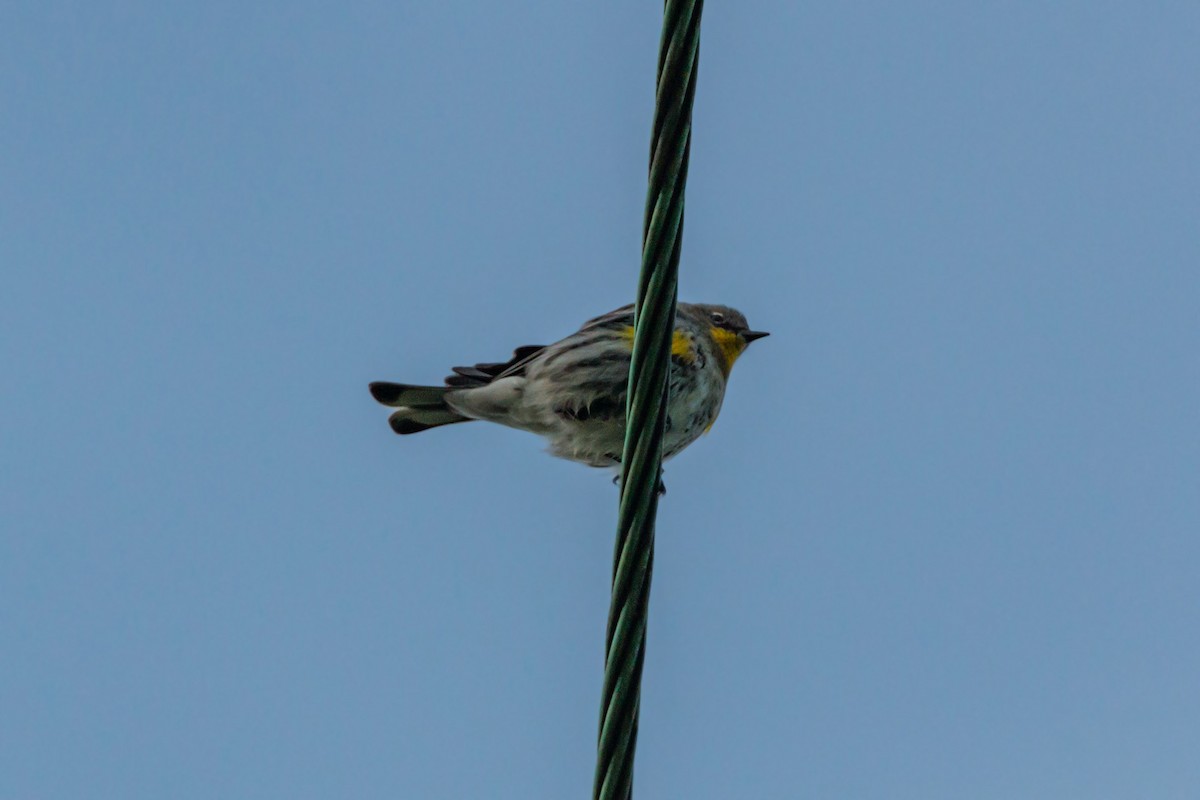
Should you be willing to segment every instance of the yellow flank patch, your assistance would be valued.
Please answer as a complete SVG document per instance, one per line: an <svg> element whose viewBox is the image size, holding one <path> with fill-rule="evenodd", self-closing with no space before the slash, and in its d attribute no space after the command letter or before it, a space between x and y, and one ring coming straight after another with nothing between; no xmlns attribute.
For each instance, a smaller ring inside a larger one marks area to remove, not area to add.
<svg viewBox="0 0 1200 800"><path fill-rule="evenodd" d="M695 359L695 355L692 338L676 329L673 333L671 352L672 356L678 356L687 363L692 363Z"/></svg>
<svg viewBox="0 0 1200 800"><path fill-rule="evenodd" d="M745 342L734 332L713 326L710 330L710 334L722 358L724 371L728 374L733 364L744 350L746 346Z"/></svg>
<svg viewBox="0 0 1200 800"><path fill-rule="evenodd" d="M695 351L692 338L678 330L674 330L672 340L671 355L679 357L687 363L692 363L695 359ZM634 330L633 326L627 326L622 331L622 336L627 342L629 347L633 348Z"/></svg>

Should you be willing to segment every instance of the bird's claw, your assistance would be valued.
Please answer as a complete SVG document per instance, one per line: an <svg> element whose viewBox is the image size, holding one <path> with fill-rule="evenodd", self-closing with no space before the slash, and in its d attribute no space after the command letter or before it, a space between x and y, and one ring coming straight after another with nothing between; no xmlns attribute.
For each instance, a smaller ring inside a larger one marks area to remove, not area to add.
<svg viewBox="0 0 1200 800"><path fill-rule="evenodd" d="M662 479L663 471L660 467L660 469L656 490L658 497L666 496L667 490ZM613 477L612 482L614 486L620 486L621 475L619 473Z"/></svg>

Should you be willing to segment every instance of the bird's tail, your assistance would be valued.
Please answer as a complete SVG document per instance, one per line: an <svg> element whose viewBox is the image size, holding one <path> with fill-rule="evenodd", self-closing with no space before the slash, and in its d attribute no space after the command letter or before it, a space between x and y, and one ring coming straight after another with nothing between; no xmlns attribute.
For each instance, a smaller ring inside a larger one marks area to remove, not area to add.
<svg viewBox="0 0 1200 800"><path fill-rule="evenodd" d="M452 387L417 386L385 382L373 382L368 386L372 395L380 404L399 408L389 418L390 425L397 434L410 434L449 424L467 421L471 419L452 411L445 401L445 395Z"/></svg>

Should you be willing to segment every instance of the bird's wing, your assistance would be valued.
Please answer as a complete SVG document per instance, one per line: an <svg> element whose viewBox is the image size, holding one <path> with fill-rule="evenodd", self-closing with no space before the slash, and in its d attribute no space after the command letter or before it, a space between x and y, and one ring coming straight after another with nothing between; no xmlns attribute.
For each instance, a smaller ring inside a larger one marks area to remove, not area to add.
<svg viewBox="0 0 1200 800"><path fill-rule="evenodd" d="M456 388L472 388L486 385L499 378L515 375L522 375L527 364L547 347L543 345L530 345L516 348L511 359L505 362L478 363L472 366L460 366L452 368L453 374L445 378L445 385Z"/></svg>
<svg viewBox="0 0 1200 800"><path fill-rule="evenodd" d="M512 358L505 362L481 363L470 366L452 367L453 374L445 378L445 385L456 388L472 388L486 385L500 378L524 375L526 366L540 354L547 349L571 340L578 336L581 332L598 327L614 330L625 328L633 325L633 305L629 304L608 313L587 321L580 331L553 345L532 345L519 347L515 350Z"/></svg>
<svg viewBox="0 0 1200 800"><path fill-rule="evenodd" d="M586 330L596 327L616 329L633 325L634 317L633 304L629 304L585 322L581 330Z"/></svg>

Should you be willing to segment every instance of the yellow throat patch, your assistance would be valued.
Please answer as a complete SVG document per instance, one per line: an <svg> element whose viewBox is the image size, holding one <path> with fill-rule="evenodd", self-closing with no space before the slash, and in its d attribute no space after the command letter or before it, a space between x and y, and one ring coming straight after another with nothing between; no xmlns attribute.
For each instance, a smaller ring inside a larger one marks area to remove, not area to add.
<svg viewBox="0 0 1200 800"><path fill-rule="evenodd" d="M710 335L717 347L717 351L721 358L723 372L728 376L733 364L746 348L746 342L739 337L737 333L723 328L712 326L709 330Z"/></svg>

